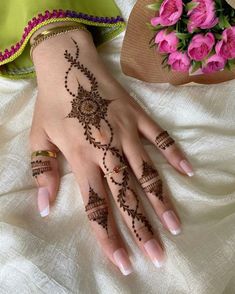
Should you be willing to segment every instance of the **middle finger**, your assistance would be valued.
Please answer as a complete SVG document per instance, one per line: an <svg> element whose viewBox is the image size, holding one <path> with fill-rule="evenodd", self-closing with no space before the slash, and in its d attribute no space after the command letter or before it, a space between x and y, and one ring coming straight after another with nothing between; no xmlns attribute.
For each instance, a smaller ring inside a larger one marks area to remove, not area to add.
<svg viewBox="0 0 235 294"><path fill-rule="evenodd" d="M144 209L135 191L132 179L123 156L119 149L115 148L106 152L105 160L101 159L100 165L107 179L109 187L114 197L116 203L120 210L122 217L130 230L137 244L142 251L148 255L155 265L156 267L160 267L164 263L165 255L160 243L159 238L154 235L151 225L145 215Z"/></svg>

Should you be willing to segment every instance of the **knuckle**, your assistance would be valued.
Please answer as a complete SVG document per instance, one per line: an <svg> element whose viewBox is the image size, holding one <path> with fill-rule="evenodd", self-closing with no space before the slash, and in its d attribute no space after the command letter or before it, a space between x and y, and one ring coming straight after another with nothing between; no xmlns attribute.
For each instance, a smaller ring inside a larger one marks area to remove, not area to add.
<svg viewBox="0 0 235 294"><path fill-rule="evenodd" d="M35 148L33 147L36 146L37 138L35 133L31 130L29 134L29 142L31 149Z"/></svg>
<svg viewBox="0 0 235 294"><path fill-rule="evenodd" d="M131 206L135 205L137 200L137 195L134 191L130 190L128 190L127 192L126 190L125 197L125 203Z"/></svg>
<svg viewBox="0 0 235 294"><path fill-rule="evenodd" d="M146 225L142 225L140 226L135 228L135 229L138 234L145 235L149 235L150 233L149 229Z"/></svg>
<svg viewBox="0 0 235 294"><path fill-rule="evenodd" d="M164 201L162 205L162 209L166 211L171 209L174 210L174 207L171 200L170 199L167 195L164 195Z"/></svg>
<svg viewBox="0 0 235 294"><path fill-rule="evenodd" d="M105 233L106 234L101 234L99 237L101 242L103 245L103 246L107 245L105 246L113 246L118 243L119 243L120 239L120 237L116 232L112 232L110 233L109 231L109 234Z"/></svg>
<svg viewBox="0 0 235 294"><path fill-rule="evenodd" d="M120 237L117 232L111 232L108 237L110 243L117 243L120 239Z"/></svg>
<svg viewBox="0 0 235 294"><path fill-rule="evenodd" d="M48 144L47 138L43 130L41 129L33 129L33 127L30 131L29 136L29 144L31 149L34 150L43 148L47 148L45 146L49 145Z"/></svg>
<svg viewBox="0 0 235 294"><path fill-rule="evenodd" d="M143 224L135 227L134 232L132 230L132 234L133 234L135 239L144 243L149 239L152 238L153 234L154 234L153 229L150 223L147 224L149 225Z"/></svg>
<svg viewBox="0 0 235 294"><path fill-rule="evenodd" d="M80 144L76 142L73 142L73 144L69 144L69 146L67 148L67 157L69 161L72 165L76 165L86 158L87 156L87 148L86 148Z"/></svg>
<svg viewBox="0 0 235 294"><path fill-rule="evenodd" d="M133 127L134 122L136 122L135 116L129 111L121 111L122 115L115 115L115 126L121 130L123 131L128 130L132 129Z"/></svg>
<svg viewBox="0 0 235 294"><path fill-rule="evenodd" d="M108 144L110 140L110 131L105 128L101 128L103 129L99 129L101 130L95 134L95 137L97 142L101 142L103 144Z"/></svg>

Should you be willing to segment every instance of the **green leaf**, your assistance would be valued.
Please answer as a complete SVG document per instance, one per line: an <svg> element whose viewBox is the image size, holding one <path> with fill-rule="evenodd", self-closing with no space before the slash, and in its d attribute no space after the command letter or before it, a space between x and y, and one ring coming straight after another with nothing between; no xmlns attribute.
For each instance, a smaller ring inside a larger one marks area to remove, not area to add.
<svg viewBox="0 0 235 294"><path fill-rule="evenodd" d="M151 10L155 11L159 11L160 8L162 3L160 2L162 1L158 1L158 2L151 4L147 5L146 7Z"/></svg>
<svg viewBox="0 0 235 294"><path fill-rule="evenodd" d="M217 40L222 40L222 35L218 33L215 33L214 36L215 36Z"/></svg>
<svg viewBox="0 0 235 294"><path fill-rule="evenodd" d="M231 65L235 65L235 59L230 59L229 62Z"/></svg>
<svg viewBox="0 0 235 294"><path fill-rule="evenodd" d="M156 26L152 26L152 24L148 23L146 23L147 27L151 30L154 31L158 31L162 29L164 27L160 25Z"/></svg>
<svg viewBox="0 0 235 294"><path fill-rule="evenodd" d="M167 64L168 59L168 55L166 55L163 59L161 63L162 65Z"/></svg>
<svg viewBox="0 0 235 294"><path fill-rule="evenodd" d="M229 70L233 70L235 67L235 59L230 59L232 60L228 60L226 64L226 65Z"/></svg>
<svg viewBox="0 0 235 294"><path fill-rule="evenodd" d="M221 8L222 8L222 5L221 0L215 0L216 5Z"/></svg>
<svg viewBox="0 0 235 294"><path fill-rule="evenodd" d="M171 70L171 66L168 64L167 64L162 67L163 69L167 68L169 72Z"/></svg>
<svg viewBox="0 0 235 294"><path fill-rule="evenodd" d="M149 47L150 49L154 47L155 47L156 44L154 43L155 44L151 44Z"/></svg>
<svg viewBox="0 0 235 294"><path fill-rule="evenodd" d="M192 35L189 33L178 33L177 31L176 36L181 40L185 40L191 37Z"/></svg>
<svg viewBox="0 0 235 294"><path fill-rule="evenodd" d="M192 73L193 73L197 71L198 69L202 67L202 62L200 61L193 61L192 66L191 74Z"/></svg>
<svg viewBox="0 0 235 294"><path fill-rule="evenodd" d="M192 1L186 4L186 9L187 11L191 10L195 8L199 5L199 2L194 2Z"/></svg>
<svg viewBox="0 0 235 294"><path fill-rule="evenodd" d="M146 23L147 26L150 30L155 31L155 32L160 30L164 28L164 27L160 25L154 26L153 27L151 23Z"/></svg>
<svg viewBox="0 0 235 294"><path fill-rule="evenodd" d="M148 29L152 30L156 30L155 29L150 23L146 23L146 27L147 25Z"/></svg>
<svg viewBox="0 0 235 294"><path fill-rule="evenodd" d="M231 26L228 20L228 17L222 14L219 16L219 22L218 24L221 29L223 29L231 27Z"/></svg>
<svg viewBox="0 0 235 294"><path fill-rule="evenodd" d="M187 25L188 23L188 19L184 18L181 19L181 20L183 23Z"/></svg>
<svg viewBox="0 0 235 294"><path fill-rule="evenodd" d="M225 69L229 69L227 70L231 71L231 68L228 62L225 64Z"/></svg>
<svg viewBox="0 0 235 294"><path fill-rule="evenodd" d="M174 31L175 30L174 26L169 26L168 28L167 26L166 33L168 34Z"/></svg>

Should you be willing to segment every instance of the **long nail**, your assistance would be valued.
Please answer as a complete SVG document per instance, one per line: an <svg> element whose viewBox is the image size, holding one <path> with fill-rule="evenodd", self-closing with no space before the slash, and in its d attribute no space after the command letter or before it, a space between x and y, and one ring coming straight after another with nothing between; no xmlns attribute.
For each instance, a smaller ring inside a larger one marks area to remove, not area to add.
<svg viewBox="0 0 235 294"><path fill-rule="evenodd" d="M163 249L161 247L158 242L154 239L151 239L145 243L144 246L145 249L152 261L157 268L160 268L164 263L165 257Z"/></svg>
<svg viewBox="0 0 235 294"><path fill-rule="evenodd" d="M168 228L173 235L177 235L181 232L180 223L176 215L173 210L169 210L165 212L164 212L162 216Z"/></svg>
<svg viewBox="0 0 235 294"><path fill-rule="evenodd" d="M47 188L45 187L40 187L38 190L38 207L41 217L45 217L45 216L49 215L50 210L49 201L49 192Z"/></svg>
<svg viewBox="0 0 235 294"><path fill-rule="evenodd" d="M123 248L118 248L113 254L114 259L116 263L123 275L128 275L133 272L132 266L127 253L126 252Z"/></svg>
<svg viewBox="0 0 235 294"><path fill-rule="evenodd" d="M180 166L189 177L192 177L194 174L194 172L191 165L188 161L184 159L184 161L183 159L180 163Z"/></svg>

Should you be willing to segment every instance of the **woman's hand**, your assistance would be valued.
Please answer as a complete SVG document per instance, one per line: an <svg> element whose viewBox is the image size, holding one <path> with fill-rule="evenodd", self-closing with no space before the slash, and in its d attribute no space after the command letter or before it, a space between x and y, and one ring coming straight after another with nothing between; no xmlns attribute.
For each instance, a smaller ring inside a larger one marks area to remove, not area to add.
<svg viewBox="0 0 235 294"><path fill-rule="evenodd" d="M88 217L96 236L109 259L120 268L123 274L127 275L132 271L130 262L123 242L119 234L110 209L108 195L104 185L106 180L122 216L141 250L149 256L156 266L161 266L164 261L164 251L160 245L160 241L153 231L136 192L132 177L132 173L136 176L163 225L174 235L180 233L180 222L176 212L168 196L157 171L153 165L141 142L140 135L144 136L156 146L174 168L184 174L192 175L192 168L167 132L161 129L111 76L101 61L89 33L82 31L75 31L46 40L36 47L33 53L34 62L37 74L38 92L30 137L31 150L60 150L68 161L79 185ZM41 174L37 176L37 182L39 187L38 200L39 209L43 217L49 214L49 204L55 200L59 184L59 172L56 158L42 157L33 158L36 165Z"/></svg>

